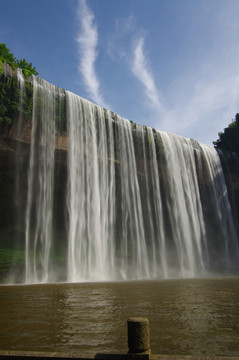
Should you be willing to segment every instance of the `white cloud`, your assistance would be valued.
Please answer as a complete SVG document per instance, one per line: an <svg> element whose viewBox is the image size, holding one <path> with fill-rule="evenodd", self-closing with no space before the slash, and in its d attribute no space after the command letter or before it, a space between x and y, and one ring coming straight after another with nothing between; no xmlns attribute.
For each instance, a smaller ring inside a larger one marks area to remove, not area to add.
<svg viewBox="0 0 239 360"><path fill-rule="evenodd" d="M158 129L196 138L200 141L210 143L217 138L217 133L227 126L231 118L238 112L239 100L239 78L238 73L239 67L239 52L235 38L239 28L236 14L234 14L235 8L227 9L227 16L220 16L225 13L224 7L213 16L212 21L208 26L208 31L198 33L203 36L199 43L195 43L195 57L192 57L190 62L180 62L180 56L176 66L178 71L174 71L174 78L169 75L167 86L162 83L163 96L157 84L157 80L145 51L145 30L138 28L134 16L116 20L114 30L108 37L108 55L119 65L126 62L135 77L142 85L148 109L146 121L144 115L138 121L142 123L146 122ZM79 0L78 18L81 25L81 31L78 38L80 60L79 69L91 99L101 105L104 104L95 68L97 58L98 32L92 11L87 7L86 0ZM199 51L201 46L204 51Z"/></svg>
<svg viewBox="0 0 239 360"><path fill-rule="evenodd" d="M150 92L156 95L156 104L159 99L161 102L161 106L150 113L148 117L148 122L157 129L195 138L202 142L211 143L217 139L218 132L224 129L239 110L239 50L236 37L238 33L239 27L238 22L239 4L234 2L231 8L225 3L215 12L212 20L200 41L203 51L197 52L197 48L195 48L195 57L191 57L191 62L187 62L186 66L182 63L177 63L178 67L178 72L174 72L174 78L170 77L163 95L163 103L159 92L160 88L156 89L154 81L147 83L145 79L149 79L153 80L152 72L148 72L148 66L145 59L143 47L143 39L137 42L135 49L134 62L138 64L134 69L135 76L138 75L148 92L148 98L150 98Z"/></svg>
<svg viewBox="0 0 239 360"><path fill-rule="evenodd" d="M130 45L132 36L136 30L135 19L133 15L129 15L128 17L124 18L116 18L114 25L114 29L108 34L107 45L107 53L112 60L116 61L120 61L122 60L127 61L130 50Z"/></svg>
<svg viewBox="0 0 239 360"><path fill-rule="evenodd" d="M80 32L76 39L79 46L79 64L78 69L82 76L87 90L91 100L102 106L105 106L104 101L102 95L100 91L100 84L96 72L95 68L95 64L97 57L98 34L97 26L94 22L94 15L87 5L85 0L79 0L79 5L77 13L77 19L79 20L81 27Z"/></svg>
<svg viewBox="0 0 239 360"><path fill-rule="evenodd" d="M230 5L222 1L218 9L205 8L205 12L212 11L211 23L206 23L207 31L196 29L201 37L199 43L195 43L195 57L192 57L190 62L187 61L180 63L180 58L176 65L178 71L174 73L174 79L169 75L169 80L162 96L160 88L156 86L153 70L149 68L144 49L144 36L138 37L134 47L134 54L131 67L132 72L144 86L145 93L152 106L147 118L147 123L158 129L198 139L203 142L210 143L217 138L217 133L223 130L239 110L239 49L237 45L237 39L239 27L238 23L239 5L237 1L231 1ZM142 119L142 123L146 120Z"/></svg>
<svg viewBox="0 0 239 360"><path fill-rule="evenodd" d="M134 55L132 65L132 71L135 77L143 84L145 91L147 97L150 102L150 105L155 108L159 110L163 107L162 106L159 93L155 85L155 82L152 74L147 63L147 61L144 54L144 38L140 36L135 43L134 50Z"/></svg>
<svg viewBox="0 0 239 360"><path fill-rule="evenodd" d="M184 76L178 78L177 85L169 88L171 93L170 102L163 110L161 118L155 118L154 125L156 128L186 136L195 138L202 142L211 143L216 140L218 132L223 130L238 111L239 101L239 79L238 70L239 52L235 57L231 57L231 61L226 62L224 58L223 64L213 67L213 63L206 59L207 64L202 64L202 68L192 78Z"/></svg>

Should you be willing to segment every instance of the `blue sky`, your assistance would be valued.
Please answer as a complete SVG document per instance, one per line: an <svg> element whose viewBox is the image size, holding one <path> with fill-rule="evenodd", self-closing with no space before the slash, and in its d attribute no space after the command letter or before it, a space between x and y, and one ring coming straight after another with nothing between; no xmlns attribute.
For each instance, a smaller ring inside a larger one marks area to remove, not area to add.
<svg viewBox="0 0 239 360"><path fill-rule="evenodd" d="M56 85L79 95L103 106L134 122L195 139L201 142L210 144L218 138L218 132L223 130L239 111L239 0L38 0L0 0L1 17L0 26L0 42L4 42L17 58L25 58L37 68L40 77Z"/></svg>

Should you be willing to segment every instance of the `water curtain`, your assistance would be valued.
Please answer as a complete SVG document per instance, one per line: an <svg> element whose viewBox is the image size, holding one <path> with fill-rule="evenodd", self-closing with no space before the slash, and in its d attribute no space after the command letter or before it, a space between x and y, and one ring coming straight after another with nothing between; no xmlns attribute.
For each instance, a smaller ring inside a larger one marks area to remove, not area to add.
<svg viewBox="0 0 239 360"><path fill-rule="evenodd" d="M61 90L39 78L33 76L33 106L31 126L31 139L28 169L27 194L25 213L25 274L23 282L32 283L59 281L78 282L152 279L176 277L197 277L234 270L238 260L238 240L219 156L213 147L201 144L196 141L143 126L137 125L70 92ZM59 142L64 137L66 144L66 152L57 150Z"/></svg>

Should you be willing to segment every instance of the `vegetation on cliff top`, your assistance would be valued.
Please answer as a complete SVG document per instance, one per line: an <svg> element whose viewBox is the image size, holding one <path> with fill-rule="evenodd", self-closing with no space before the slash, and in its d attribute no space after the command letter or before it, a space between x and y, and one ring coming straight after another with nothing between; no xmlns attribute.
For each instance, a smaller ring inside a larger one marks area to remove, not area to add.
<svg viewBox="0 0 239 360"><path fill-rule="evenodd" d="M235 152L239 157L239 113L237 113L234 120L224 129L224 132L219 132L218 134L219 138L218 140L213 142L214 146L219 149L223 150L227 150L233 152Z"/></svg>
<svg viewBox="0 0 239 360"><path fill-rule="evenodd" d="M27 121L31 120L32 108L32 85L30 82L26 82L24 88L21 95L20 87L16 76L6 76L2 73L0 76L0 134L2 134L9 131L14 120L19 117L21 111L23 118Z"/></svg>
<svg viewBox="0 0 239 360"><path fill-rule="evenodd" d="M10 128L13 122L14 118L19 117L20 107L21 105L21 110L25 119L28 120L31 118L32 106L32 85L28 82L26 82L22 96L20 101L20 89L16 77L6 76L6 78L2 72L2 63L6 63L10 65L14 71L17 68L21 68L25 78L27 78L32 75L38 75L38 73L34 67L24 59L18 60L10 51L7 47L5 43L0 43L0 133L4 133L8 129Z"/></svg>
<svg viewBox="0 0 239 360"><path fill-rule="evenodd" d="M32 66L32 63L29 63L25 60L27 59L21 59L19 60L14 57L14 56L7 47L5 43L0 43L0 73L1 71L1 63L5 63L4 62L12 66L12 68L16 69L17 68L21 68L24 75L27 79L30 75L38 75L38 72L37 72L35 67Z"/></svg>

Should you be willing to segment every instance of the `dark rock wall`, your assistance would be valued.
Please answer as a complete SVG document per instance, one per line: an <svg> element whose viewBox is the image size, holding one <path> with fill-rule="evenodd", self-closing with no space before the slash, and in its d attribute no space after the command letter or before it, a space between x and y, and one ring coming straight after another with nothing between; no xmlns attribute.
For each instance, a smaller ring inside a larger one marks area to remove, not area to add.
<svg viewBox="0 0 239 360"><path fill-rule="evenodd" d="M20 95L18 86L15 74L9 66L4 67L5 74L0 75L0 96L13 95L13 99L8 99L11 109L8 113L0 107L0 279L5 276L7 272L12 272L12 264L14 264L16 277L18 270L24 268L25 234L25 216L27 197L29 156L30 152L31 132L32 86L29 80L25 95L24 112L21 113L23 120L19 129L19 121L21 109L16 105ZM54 210L53 226L54 232L54 237L53 250L58 258L62 256L62 268L66 267L65 258L61 255L66 252L67 240L67 217L65 205L67 182L67 141L66 124L57 130L57 135L55 159ZM234 218L239 232L239 161L234 154L228 153L221 154L221 161L223 168ZM140 156L140 152L137 152L136 159L139 182L144 183L144 165ZM159 171L159 176L163 178L164 174L160 164ZM116 162L116 176L120 165ZM116 186L116 192L119 187ZM6 98L4 104L6 106Z"/></svg>

